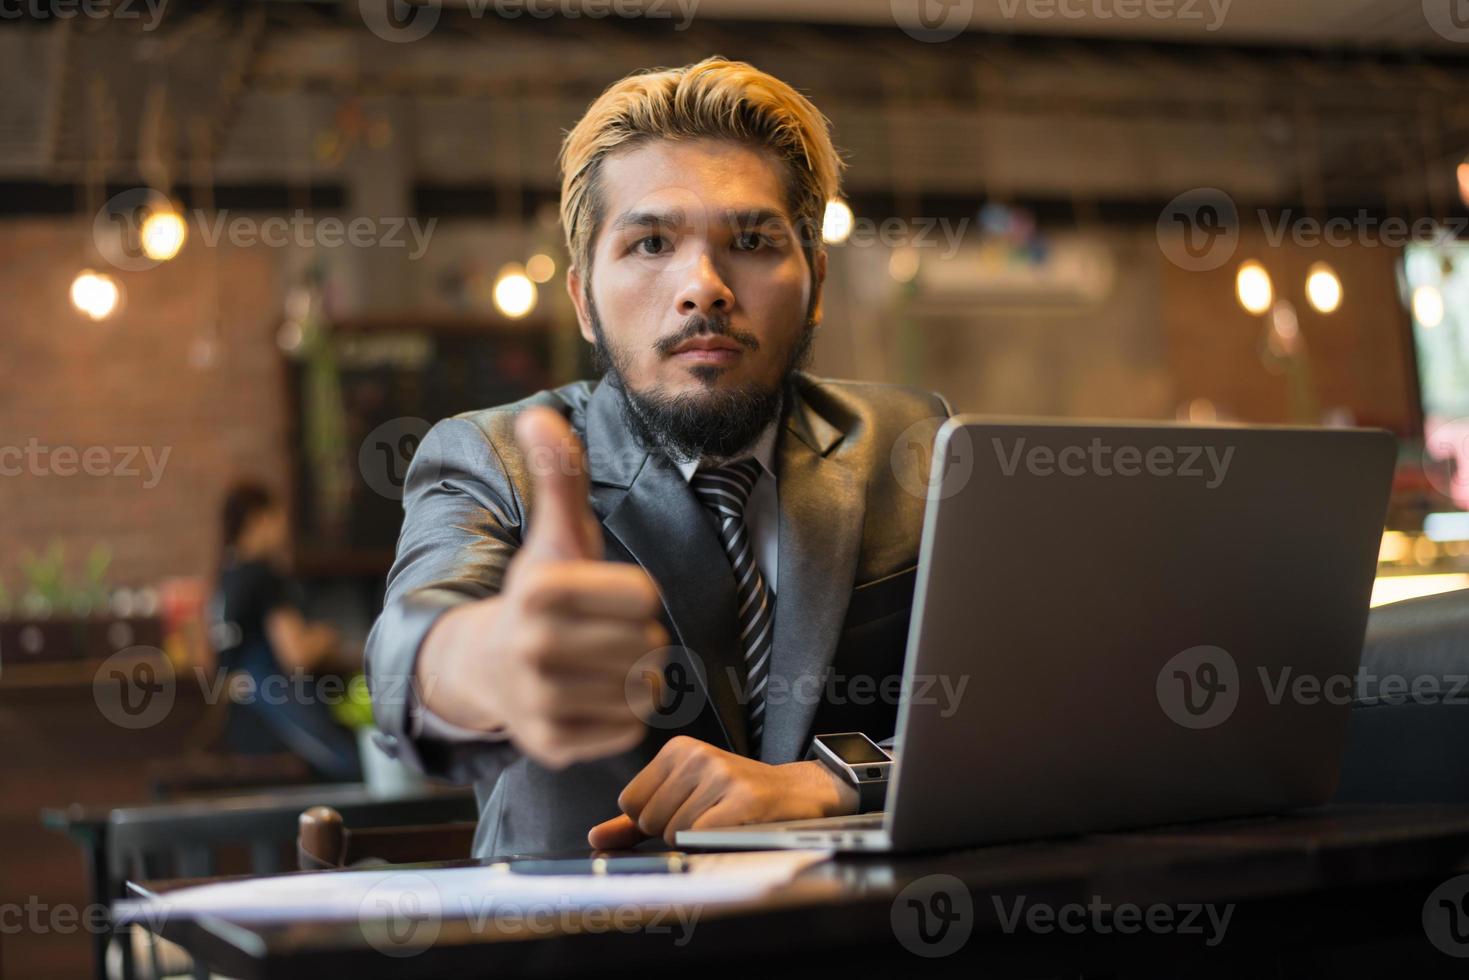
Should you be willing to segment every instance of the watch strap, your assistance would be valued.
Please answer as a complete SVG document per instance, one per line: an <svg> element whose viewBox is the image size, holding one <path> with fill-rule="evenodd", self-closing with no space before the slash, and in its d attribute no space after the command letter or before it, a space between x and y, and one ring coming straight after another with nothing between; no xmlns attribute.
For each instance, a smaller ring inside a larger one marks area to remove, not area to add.
<svg viewBox="0 0 1469 980"><path fill-rule="evenodd" d="M884 779L879 781L859 781L856 785L858 796L858 814L884 810L889 781Z"/></svg>

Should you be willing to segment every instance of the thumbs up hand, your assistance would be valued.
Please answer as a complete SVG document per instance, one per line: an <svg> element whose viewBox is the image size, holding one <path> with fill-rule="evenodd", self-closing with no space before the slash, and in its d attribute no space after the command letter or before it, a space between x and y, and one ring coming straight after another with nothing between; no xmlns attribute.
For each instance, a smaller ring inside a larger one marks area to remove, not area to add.
<svg viewBox="0 0 1469 980"><path fill-rule="evenodd" d="M647 672L629 673L646 653L669 644L668 635L656 618L661 602L656 585L640 566L603 560L601 528L588 503L588 478L582 444L564 418L548 408L530 408L516 418L515 435L532 477L534 491L528 528L498 595L456 608L439 619L421 648L416 676L428 707L448 722L481 731L504 731L529 757L552 768L626 751L640 743L657 694Z"/></svg>
<svg viewBox="0 0 1469 980"><path fill-rule="evenodd" d="M600 525L589 507L589 479L582 445L566 420L553 410L532 407L516 418L515 431L517 442L532 476L535 498L531 527L512 569L546 560L601 560L602 552Z"/></svg>

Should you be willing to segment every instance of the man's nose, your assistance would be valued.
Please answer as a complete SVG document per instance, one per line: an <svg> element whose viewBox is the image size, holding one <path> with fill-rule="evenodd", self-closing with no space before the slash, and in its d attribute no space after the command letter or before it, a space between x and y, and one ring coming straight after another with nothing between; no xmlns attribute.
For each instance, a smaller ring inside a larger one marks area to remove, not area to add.
<svg viewBox="0 0 1469 980"><path fill-rule="evenodd" d="M686 280L680 289L676 299L679 315L686 316L697 314L707 316L716 311L727 314L732 311L734 300L733 294L710 255L706 251L700 253L691 264L686 274Z"/></svg>

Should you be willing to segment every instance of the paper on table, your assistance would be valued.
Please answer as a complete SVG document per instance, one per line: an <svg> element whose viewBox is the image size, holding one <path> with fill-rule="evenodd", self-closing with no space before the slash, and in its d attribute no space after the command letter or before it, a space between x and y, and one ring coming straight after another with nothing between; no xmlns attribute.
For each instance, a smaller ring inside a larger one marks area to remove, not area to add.
<svg viewBox="0 0 1469 980"><path fill-rule="evenodd" d="M510 873L504 866L421 869L392 868L310 873L250 879L184 888L149 899L117 902L113 908L116 921L157 925L169 918L217 917L237 922L266 923L301 920L360 920L405 915L443 920L461 918L483 920L486 916L519 909L580 909L613 906L662 906L737 901L755 898L831 855L822 849L690 855L687 873L610 875L525 875Z"/></svg>

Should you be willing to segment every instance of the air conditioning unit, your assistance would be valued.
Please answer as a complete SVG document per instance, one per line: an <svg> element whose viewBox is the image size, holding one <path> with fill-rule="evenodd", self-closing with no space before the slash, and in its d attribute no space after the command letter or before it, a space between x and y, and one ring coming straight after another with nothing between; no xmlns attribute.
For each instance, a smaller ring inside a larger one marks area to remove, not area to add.
<svg viewBox="0 0 1469 980"><path fill-rule="evenodd" d="M1066 234L1019 243L991 238L960 247L950 258L921 256L913 302L915 307L936 313L957 307L973 308L979 306L1051 313L1094 308L1110 295L1117 272L1113 251L1105 240L1083 234Z"/></svg>

